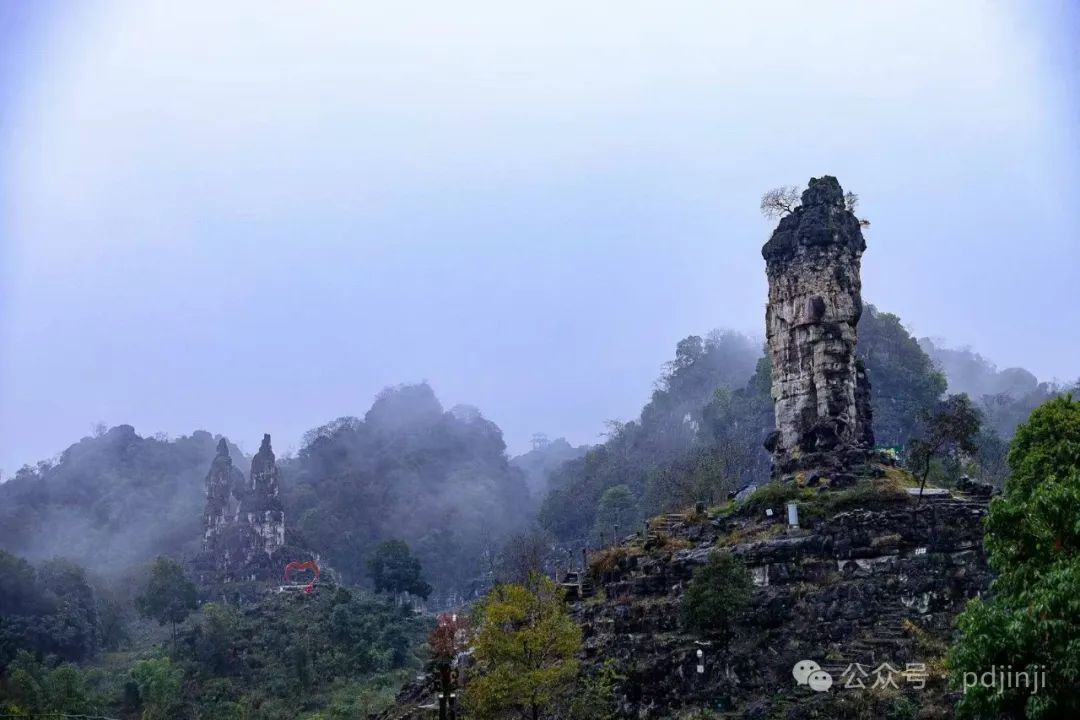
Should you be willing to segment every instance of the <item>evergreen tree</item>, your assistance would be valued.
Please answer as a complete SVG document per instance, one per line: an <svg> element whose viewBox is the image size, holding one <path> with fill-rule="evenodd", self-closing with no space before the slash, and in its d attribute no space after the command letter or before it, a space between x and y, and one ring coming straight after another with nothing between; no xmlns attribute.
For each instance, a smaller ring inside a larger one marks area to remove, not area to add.
<svg viewBox="0 0 1080 720"><path fill-rule="evenodd" d="M1044 673L1046 685L1036 693L1025 687L968 687L957 710L962 718L996 717L1035 720L1069 720L1080 716L1080 697L1075 690L1080 683L1080 604L1076 601L1080 582L1080 402L1064 395L1042 405L1018 428L1009 453L1011 471L1004 496L992 502L986 526L986 544L991 565L998 573L987 599L974 599L957 621L962 637L952 650L949 659L953 682L960 686L969 672L977 677L991 669L1009 668L1016 672Z"/></svg>
<svg viewBox="0 0 1080 720"><path fill-rule="evenodd" d="M170 624L174 646L176 641L176 626L185 620L197 606L197 588L186 576L183 567L176 561L163 557L158 557L151 568L149 577L141 595L136 598L136 608L142 616L156 620L161 625Z"/></svg>

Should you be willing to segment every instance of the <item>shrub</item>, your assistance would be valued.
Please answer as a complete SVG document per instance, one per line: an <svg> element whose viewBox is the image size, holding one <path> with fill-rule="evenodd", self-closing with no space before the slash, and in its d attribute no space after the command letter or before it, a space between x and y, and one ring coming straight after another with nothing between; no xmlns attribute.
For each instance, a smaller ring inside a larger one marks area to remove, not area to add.
<svg viewBox="0 0 1080 720"><path fill-rule="evenodd" d="M620 561L629 556L629 551L624 547L620 546L616 546L594 552L589 559L589 574L595 580L601 580L606 576L613 572L618 568Z"/></svg>
<svg viewBox="0 0 1080 720"><path fill-rule="evenodd" d="M752 593L753 583L749 572L741 560L729 553L719 552L712 555L706 565L696 571L684 595L681 611L683 621L688 629L706 632L727 632L749 602Z"/></svg>

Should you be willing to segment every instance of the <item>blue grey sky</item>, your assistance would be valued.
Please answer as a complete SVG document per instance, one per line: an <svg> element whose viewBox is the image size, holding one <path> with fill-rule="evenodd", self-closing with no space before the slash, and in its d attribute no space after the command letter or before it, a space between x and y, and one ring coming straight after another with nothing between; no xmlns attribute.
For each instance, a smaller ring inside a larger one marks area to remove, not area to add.
<svg viewBox="0 0 1080 720"><path fill-rule="evenodd" d="M595 443L606 419L635 417L679 338L722 326L761 336L766 290L760 247L771 229L757 211L762 191L829 172L861 196L860 214L871 220L863 271L865 299L900 315L914 333L974 347L1001 366L1023 365L1044 379L1080 377L1080 232L1080 117L1076 2L1059 1L681 2L35 2L0 0L0 465L7 472L58 452L100 422L133 424L142 434L205 429L226 434L250 452L269 431L278 450L297 449L304 430L344 414L362 415L382 386L427 379L446 405L472 403L502 427L512 451L521 451L534 431Z"/></svg>

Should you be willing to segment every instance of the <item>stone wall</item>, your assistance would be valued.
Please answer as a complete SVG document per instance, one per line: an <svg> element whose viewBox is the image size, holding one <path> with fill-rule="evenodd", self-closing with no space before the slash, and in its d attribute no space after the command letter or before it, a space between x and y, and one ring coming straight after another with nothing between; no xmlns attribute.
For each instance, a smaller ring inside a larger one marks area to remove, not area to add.
<svg viewBox="0 0 1080 720"><path fill-rule="evenodd" d="M982 545L987 499L945 495L916 508L913 500L891 499L836 514L801 529L787 528L782 507L766 518L763 507L750 513L710 519L687 517L683 523L668 524L665 543L628 543L616 569L602 578L597 597L573 604L573 611L584 631L586 667L612 661L625 679L619 688L620 718L690 718L703 708L720 712L722 717L783 719L888 717L900 694L926 718L951 718L955 697L942 675L942 656L952 637L954 618L969 600L988 589L990 575ZM739 616L729 634L698 634L685 631L678 618L683 591L695 572L714 552L732 552L750 568L755 586L751 609ZM796 684L791 668L803 659L819 663L838 685L824 694ZM896 670L897 693L891 697L868 691L883 663ZM850 680L845 671L856 665L871 673L865 689L840 687ZM923 665L928 670L925 686L919 690L901 674Z"/></svg>

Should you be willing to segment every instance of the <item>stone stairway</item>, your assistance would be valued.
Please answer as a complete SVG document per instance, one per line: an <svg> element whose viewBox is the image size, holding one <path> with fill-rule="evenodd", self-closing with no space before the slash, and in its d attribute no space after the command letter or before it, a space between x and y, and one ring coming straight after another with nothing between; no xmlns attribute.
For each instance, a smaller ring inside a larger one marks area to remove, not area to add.
<svg viewBox="0 0 1080 720"><path fill-rule="evenodd" d="M596 588L594 583L587 573L583 577L579 571L568 571L559 584L565 589L567 600L586 599L592 597L596 594Z"/></svg>
<svg viewBox="0 0 1080 720"><path fill-rule="evenodd" d="M651 542L655 543L665 536L670 536L674 535L678 528L685 526L687 519L686 514L674 513L670 513L648 520L647 527L646 542Z"/></svg>

